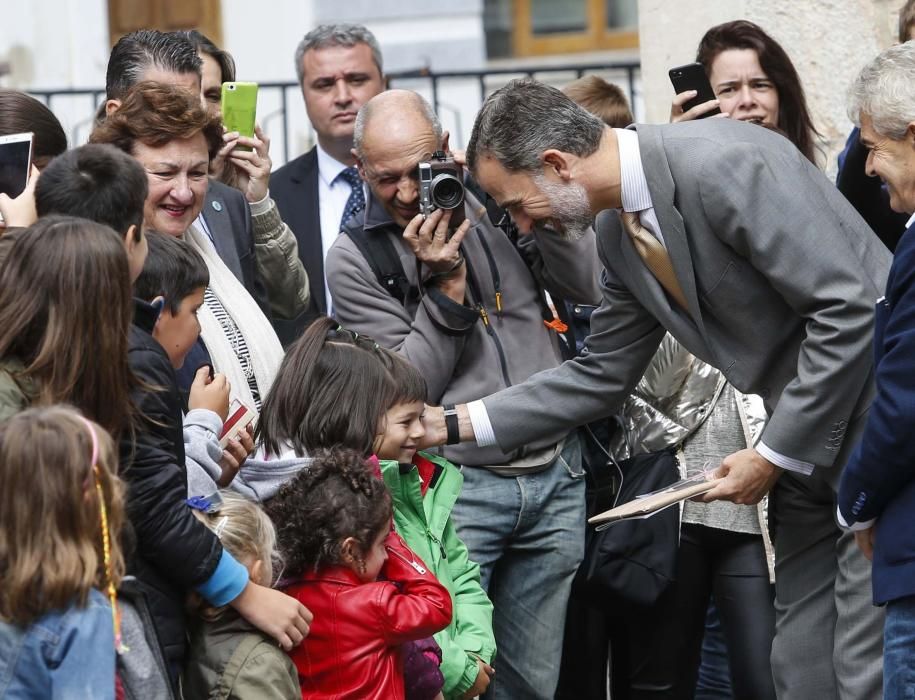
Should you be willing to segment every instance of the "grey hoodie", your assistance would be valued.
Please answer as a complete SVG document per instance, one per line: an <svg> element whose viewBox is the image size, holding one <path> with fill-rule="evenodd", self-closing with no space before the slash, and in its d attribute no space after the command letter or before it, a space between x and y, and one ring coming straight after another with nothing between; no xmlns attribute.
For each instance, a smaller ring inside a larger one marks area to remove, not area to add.
<svg viewBox="0 0 915 700"><path fill-rule="evenodd" d="M216 480L222 475L219 464L223 451L219 444L219 434L222 428L222 423L217 414L205 409L193 409L184 418L184 437L188 482L188 496L206 496L218 490ZM291 449L276 457L267 455L260 447L256 453L246 460L228 488L256 502L263 502L275 495L278 489L313 461L308 457L298 457Z"/></svg>

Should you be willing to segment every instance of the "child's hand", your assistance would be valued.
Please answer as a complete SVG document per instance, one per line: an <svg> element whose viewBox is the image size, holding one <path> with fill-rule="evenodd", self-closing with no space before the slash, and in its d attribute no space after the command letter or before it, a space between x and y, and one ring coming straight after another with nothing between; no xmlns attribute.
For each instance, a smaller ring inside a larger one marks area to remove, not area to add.
<svg viewBox="0 0 915 700"><path fill-rule="evenodd" d="M219 463L222 470L221 476L216 483L221 488L227 487L235 477L249 455L254 452L253 427L249 424L244 432L239 435L238 439L230 439Z"/></svg>
<svg viewBox="0 0 915 700"><path fill-rule="evenodd" d="M219 415L221 420L225 421L228 415L229 405L230 385L224 374L216 374L212 380L209 375L210 370L209 366L202 366L197 371L191 387L188 402L189 410L199 408L211 410Z"/></svg>
<svg viewBox="0 0 915 700"><path fill-rule="evenodd" d="M478 674L472 687L467 690L462 697L466 700L469 700L483 694L486 690L494 673L494 669L490 665L485 663L482 659L477 658L478 670Z"/></svg>
<svg viewBox="0 0 915 700"><path fill-rule="evenodd" d="M282 592L265 587L250 581L243 592L230 604L243 618L266 634L274 638L284 650L289 651L298 646L308 633L313 616L307 608L294 598Z"/></svg>

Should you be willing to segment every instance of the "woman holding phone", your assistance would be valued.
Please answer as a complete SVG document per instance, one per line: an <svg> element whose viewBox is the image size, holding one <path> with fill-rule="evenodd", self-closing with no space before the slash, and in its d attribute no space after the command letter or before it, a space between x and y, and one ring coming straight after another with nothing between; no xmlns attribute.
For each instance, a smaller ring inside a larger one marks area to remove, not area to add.
<svg viewBox="0 0 915 700"><path fill-rule="evenodd" d="M699 44L696 61L703 65L717 99L701 103L684 112L683 104L696 96L696 91L681 92L673 99L671 110L671 122L685 121L701 117L716 107L727 117L759 124L781 131L810 160L815 163L817 133L810 116L804 91L796 69L784 49L758 25L745 20L738 20L714 26L706 32Z"/></svg>
<svg viewBox="0 0 915 700"><path fill-rule="evenodd" d="M209 183L208 172L210 159L223 145L221 122L207 113L197 98L180 87L144 81L129 92L118 109L93 131L90 142L112 144L134 157L147 172L149 190L144 209L144 223L147 228L188 241L206 261L210 279L203 306L198 313L202 340L210 356L215 371L225 374L232 385L232 396L246 406L260 409L261 401L270 387L283 356L283 351L275 332L259 306L221 257L205 223L198 218L205 200ZM267 218L272 229L284 226L278 215ZM276 237L268 232L265 237Z"/></svg>

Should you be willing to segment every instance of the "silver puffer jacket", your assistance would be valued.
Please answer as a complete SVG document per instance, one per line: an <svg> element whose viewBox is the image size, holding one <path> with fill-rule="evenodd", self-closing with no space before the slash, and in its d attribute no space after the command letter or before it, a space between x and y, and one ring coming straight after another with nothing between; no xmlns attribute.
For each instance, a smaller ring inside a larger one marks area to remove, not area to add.
<svg viewBox="0 0 915 700"><path fill-rule="evenodd" d="M679 446L699 428L712 411L727 383L721 372L693 356L668 333L639 383L620 409L621 430L616 430L610 442L610 452L618 461L634 455ZM767 417L760 398L735 392L738 408L747 446L752 446L760 436ZM774 553L767 526L767 499L762 499L757 509L769 570L770 580L774 582Z"/></svg>
<svg viewBox="0 0 915 700"><path fill-rule="evenodd" d="M617 460L638 454L680 445L698 429L715 405L727 381L721 372L693 356L668 333L664 339L642 378L619 412L623 430L616 431L610 443L611 452ZM747 444L753 445L761 432L767 418L758 397L743 395L737 392L738 406L743 419Z"/></svg>

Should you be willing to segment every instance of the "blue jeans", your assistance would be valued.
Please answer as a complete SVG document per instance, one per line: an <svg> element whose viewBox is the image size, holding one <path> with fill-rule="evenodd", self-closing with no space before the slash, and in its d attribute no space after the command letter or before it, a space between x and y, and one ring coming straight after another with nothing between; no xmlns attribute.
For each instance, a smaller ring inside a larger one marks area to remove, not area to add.
<svg viewBox="0 0 915 700"><path fill-rule="evenodd" d="M884 700L902 700L915 698L915 595L891 601L887 604L884 631Z"/></svg>
<svg viewBox="0 0 915 700"><path fill-rule="evenodd" d="M543 471L517 476L501 476L482 467L463 467L464 483L462 492L452 512L453 521L473 560L480 564L481 582L494 605L493 627L498 650L494 665L496 671L485 697L489 700L551 700L555 693L559 674L565 616L572 580L584 554L585 502L585 483L577 434L569 435L559 457Z"/></svg>
<svg viewBox="0 0 915 700"><path fill-rule="evenodd" d="M727 646L716 606L713 600L709 605L707 612L701 654L701 659L696 687L695 700L731 700L732 696Z"/></svg>

